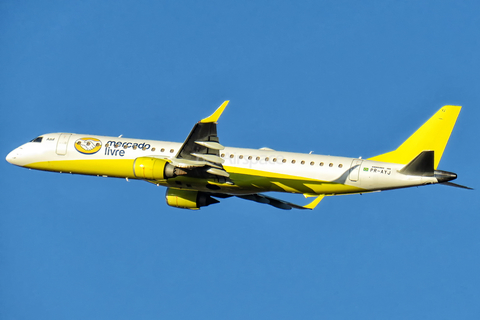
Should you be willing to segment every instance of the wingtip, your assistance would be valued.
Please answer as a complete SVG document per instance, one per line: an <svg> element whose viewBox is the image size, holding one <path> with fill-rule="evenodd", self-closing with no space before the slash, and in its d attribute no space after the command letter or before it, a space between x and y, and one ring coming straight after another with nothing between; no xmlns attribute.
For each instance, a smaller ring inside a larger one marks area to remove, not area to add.
<svg viewBox="0 0 480 320"><path fill-rule="evenodd" d="M213 114L208 117L201 120L200 122L203 123L208 123L217 122L219 118L230 101L228 100L227 100L223 102L221 106L217 108L217 109Z"/></svg>
<svg viewBox="0 0 480 320"><path fill-rule="evenodd" d="M304 206L303 207L303 208L313 210L321 201L325 196L324 194L321 194L310 203Z"/></svg>

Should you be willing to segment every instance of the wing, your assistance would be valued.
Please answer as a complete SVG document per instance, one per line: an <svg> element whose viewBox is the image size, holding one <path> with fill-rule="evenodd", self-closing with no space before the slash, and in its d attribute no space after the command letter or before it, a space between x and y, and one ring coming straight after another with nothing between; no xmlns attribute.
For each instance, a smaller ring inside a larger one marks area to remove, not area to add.
<svg viewBox="0 0 480 320"><path fill-rule="evenodd" d="M204 168L200 171L216 176L228 178L229 174L224 169L222 165L224 161L219 155L219 151L225 148L219 142L216 125L219 118L230 101L225 101L212 115L196 123L188 136L176 155L171 161L172 165L177 167L189 169L198 168Z"/></svg>
<svg viewBox="0 0 480 320"><path fill-rule="evenodd" d="M267 196L263 194L251 194L247 195L241 195L236 197L244 199L253 201L261 203L268 204L277 208L287 210L291 210L292 208L301 209L309 209L313 210L320 202L324 197L326 195L318 195L315 200L313 200L310 204L303 206L298 205L282 200Z"/></svg>

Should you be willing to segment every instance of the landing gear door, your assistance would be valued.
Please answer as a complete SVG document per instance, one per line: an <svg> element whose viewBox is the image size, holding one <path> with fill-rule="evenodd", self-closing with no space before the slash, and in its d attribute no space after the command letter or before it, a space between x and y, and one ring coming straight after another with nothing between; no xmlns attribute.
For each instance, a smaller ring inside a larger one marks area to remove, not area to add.
<svg viewBox="0 0 480 320"><path fill-rule="evenodd" d="M62 134L64 133L60 134L57 144L56 153L59 155L66 155L68 142L70 138L71 134Z"/></svg>
<svg viewBox="0 0 480 320"><path fill-rule="evenodd" d="M350 180L355 182L358 181L359 177L360 170L363 160L359 159L354 159L352 162L350 170L349 178Z"/></svg>

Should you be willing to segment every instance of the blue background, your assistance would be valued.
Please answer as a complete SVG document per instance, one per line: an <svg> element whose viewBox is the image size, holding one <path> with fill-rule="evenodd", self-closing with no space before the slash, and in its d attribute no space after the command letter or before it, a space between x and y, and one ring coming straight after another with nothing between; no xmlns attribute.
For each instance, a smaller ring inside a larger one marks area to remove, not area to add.
<svg viewBox="0 0 480 320"><path fill-rule="evenodd" d="M195 122L211 114L225 100L231 100L217 127L223 145L368 158L394 149L444 104L464 106L438 169L459 173L455 182L478 188L480 73L480 5L475 1L6 1L0 2L0 117L1 155L45 132L70 132L183 142ZM314 211L286 211L239 199L229 199L195 212L168 207L164 200L165 189L142 182L43 172L16 167L1 161L0 257L0 319L469 319L480 318L479 193L440 185L369 194L325 198ZM301 195L274 195L303 205L306 201Z"/></svg>

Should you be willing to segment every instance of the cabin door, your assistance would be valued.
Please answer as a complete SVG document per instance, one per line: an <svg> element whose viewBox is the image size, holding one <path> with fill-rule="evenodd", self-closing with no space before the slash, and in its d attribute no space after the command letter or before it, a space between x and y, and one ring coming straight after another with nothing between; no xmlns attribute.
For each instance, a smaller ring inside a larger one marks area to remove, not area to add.
<svg viewBox="0 0 480 320"><path fill-rule="evenodd" d="M70 138L71 134L62 134L64 133L60 134L57 144L57 146L56 153L59 155L66 155L67 151L67 145Z"/></svg>
<svg viewBox="0 0 480 320"><path fill-rule="evenodd" d="M358 181L359 177L360 170L363 160L359 159L354 159L352 162L350 170L349 179L352 181Z"/></svg>

